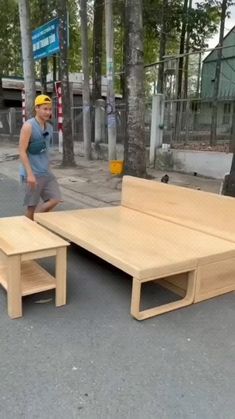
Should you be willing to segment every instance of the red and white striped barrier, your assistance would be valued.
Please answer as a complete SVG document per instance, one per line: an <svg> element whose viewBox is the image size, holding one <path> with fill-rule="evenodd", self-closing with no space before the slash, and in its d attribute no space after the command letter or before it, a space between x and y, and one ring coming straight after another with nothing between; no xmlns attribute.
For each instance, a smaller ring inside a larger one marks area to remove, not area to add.
<svg viewBox="0 0 235 419"><path fill-rule="evenodd" d="M23 124L26 120L25 105L25 91L23 88L21 93L22 101L22 118Z"/></svg>
<svg viewBox="0 0 235 419"><path fill-rule="evenodd" d="M57 106L58 124L58 130L59 148L59 152L61 152L62 154L63 148L63 116L62 97L62 86L60 81L56 81L58 82L55 82L55 88L57 96Z"/></svg>

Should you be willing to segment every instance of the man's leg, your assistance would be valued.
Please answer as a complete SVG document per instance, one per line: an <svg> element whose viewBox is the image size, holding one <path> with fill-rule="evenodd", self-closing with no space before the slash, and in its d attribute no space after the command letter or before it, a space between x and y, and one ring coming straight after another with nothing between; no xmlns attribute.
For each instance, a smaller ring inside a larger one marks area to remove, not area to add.
<svg viewBox="0 0 235 419"><path fill-rule="evenodd" d="M43 187L41 191L41 197L44 202L40 205L39 206L36 211L39 212L48 212L52 210L57 205L61 202L62 202L60 189L57 180L51 173L49 177L44 179L44 182Z"/></svg>
<svg viewBox="0 0 235 419"><path fill-rule="evenodd" d="M32 220L34 220L34 216L35 208L37 207L33 206L28 206L26 211L25 216Z"/></svg>
<svg viewBox="0 0 235 419"><path fill-rule="evenodd" d="M57 205L62 201L54 199L49 199L49 200L45 202L37 208L37 212L48 212L50 211Z"/></svg>

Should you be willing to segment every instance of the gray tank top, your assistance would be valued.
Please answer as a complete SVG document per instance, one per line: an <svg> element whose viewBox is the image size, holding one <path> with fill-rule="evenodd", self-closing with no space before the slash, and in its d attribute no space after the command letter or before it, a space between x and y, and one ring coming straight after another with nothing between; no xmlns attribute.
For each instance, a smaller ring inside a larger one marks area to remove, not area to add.
<svg viewBox="0 0 235 419"><path fill-rule="evenodd" d="M32 128L32 134L30 140L32 144L38 141L45 140L46 146L46 150L41 153L37 154L33 154L27 153L32 170L35 176L45 176L49 174L49 146L52 139L53 129L50 123L46 123L46 128L43 130L38 122L34 117L26 121L31 124ZM20 176L27 177L26 171L23 165L20 163Z"/></svg>

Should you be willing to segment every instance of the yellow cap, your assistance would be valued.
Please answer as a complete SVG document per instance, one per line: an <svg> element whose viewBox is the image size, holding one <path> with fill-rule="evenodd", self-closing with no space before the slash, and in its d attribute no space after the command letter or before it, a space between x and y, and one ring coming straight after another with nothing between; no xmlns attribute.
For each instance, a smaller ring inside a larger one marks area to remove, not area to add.
<svg viewBox="0 0 235 419"><path fill-rule="evenodd" d="M52 105L52 101L50 97L46 95L40 95L36 97L35 102L35 106L45 105L48 104L48 105Z"/></svg>

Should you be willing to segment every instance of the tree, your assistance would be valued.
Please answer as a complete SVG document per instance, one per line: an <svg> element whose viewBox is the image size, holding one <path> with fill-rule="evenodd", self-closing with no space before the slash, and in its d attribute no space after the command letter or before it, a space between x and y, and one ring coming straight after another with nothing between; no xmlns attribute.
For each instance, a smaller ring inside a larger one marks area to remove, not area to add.
<svg viewBox="0 0 235 419"><path fill-rule="evenodd" d="M166 30L166 26L168 7L168 0L163 0L162 9L162 16L161 29L160 40L159 57L160 65L159 63L158 74L157 92L159 93L163 93L164 85L164 58L166 50L166 43L167 37Z"/></svg>
<svg viewBox="0 0 235 419"><path fill-rule="evenodd" d="M221 16L220 27L219 42L217 52L217 57L215 73L214 85L214 89L212 105L211 131L210 141L210 145L212 146L216 144L217 119L217 113L218 99L219 87L221 67L222 54L223 48L222 50L223 45L224 31L226 15L230 2L229 0L222 0L221 5Z"/></svg>
<svg viewBox="0 0 235 419"><path fill-rule="evenodd" d="M24 79L25 93L25 109L26 119L34 115L34 102L36 94L35 79L34 65L32 43L31 31L30 18L30 11L29 0L19 0L19 11L21 34L22 51L23 63Z"/></svg>
<svg viewBox="0 0 235 419"><path fill-rule="evenodd" d="M114 79L114 59L113 26L113 0L105 0L105 21L106 43L106 67L107 89L106 103L107 113L108 141L108 156L109 160L116 160L116 113L115 102Z"/></svg>
<svg viewBox="0 0 235 419"><path fill-rule="evenodd" d="M146 177L146 168L145 131L144 127L145 123L144 86L144 66L143 37L142 0L126 0L126 35L125 39L126 45L126 60L125 64L126 74L126 133L125 148L124 152L125 156L125 173L140 177Z"/></svg>
<svg viewBox="0 0 235 419"><path fill-rule="evenodd" d="M94 0L94 12L93 35L93 70L92 72L93 76L93 80L92 99L94 104L96 100L101 98L102 92L101 84L102 70L102 62L103 40L103 32L104 10L104 0Z"/></svg>
<svg viewBox="0 0 235 419"><path fill-rule="evenodd" d="M67 15L67 1L63 0L58 0L58 15L60 19L60 71L62 90L63 114L63 157L62 162L63 166L67 167L75 165L74 155L73 140L72 131L71 108L71 101L69 80L68 59L68 46L67 42L68 38Z"/></svg>
<svg viewBox="0 0 235 419"><path fill-rule="evenodd" d="M0 35L0 49L1 53L0 68L0 110L5 108L4 94L2 84L2 76L14 73L18 71L22 73L22 69L20 64L21 58L19 19L18 6L16 1L8 0L0 0L0 7L1 11L0 16L0 26L2 29ZM8 128L8 123L6 118L2 114L1 122L3 125L4 131L7 132ZM18 27L18 31L14 29Z"/></svg>
<svg viewBox="0 0 235 419"><path fill-rule="evenodd" d="M90 100L89 77L89 72L88 49L88 39L87 16L87 0L80 0L80 7L81 29L82 51L82 56L83 78L84 76L83 83L83 133L85 156L89 160L91 157L91 129L90 106Z"/></svg>

